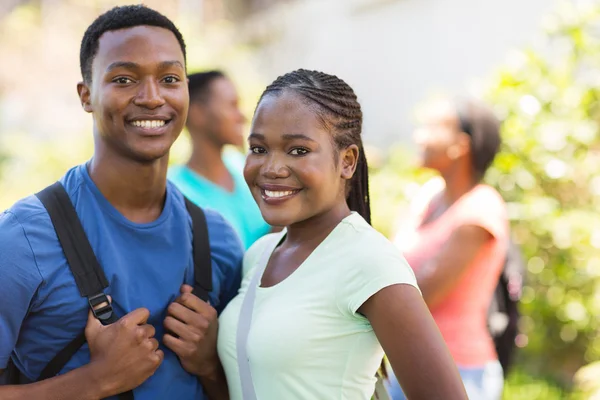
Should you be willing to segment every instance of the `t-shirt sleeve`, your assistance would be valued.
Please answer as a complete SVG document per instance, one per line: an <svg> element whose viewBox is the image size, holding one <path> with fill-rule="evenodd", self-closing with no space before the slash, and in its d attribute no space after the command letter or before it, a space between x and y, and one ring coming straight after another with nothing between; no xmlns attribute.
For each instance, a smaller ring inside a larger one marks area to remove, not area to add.
<svg viewBox="0 0 600 400"><path fill-rule="evenodd" d="M490 187L486 186L481 186L471 192L458 206L454 217L454 224L457 228L461 226L478 226L483 228L497 239L503 239L506 235L508 224L508 218L505 204L500 194Z"/></svg>
<svg viewBox="0 0 600 400"><path fill-rule="evenodd" d="M6 368L10 355L15 347L22 323L26 316L35 294L42 281L31 246L24 230L14 214L7 212L0 214L0 369Z"/></svg>
<svg viewBox="0 0 600 400"><path fill-rule="evenodd" d="M209 237L211 249L211 255L213 266L213 275L220 279L219 305L218 303L215 308L220 313L231 300L236 295L241 283L241 272L243 256L243 247L239 238L229 223L219 214L210 210L205 210L209 227Z"/></svg>
<svg viewBox="0 0 600 400"><path fill-rule="evenodd" d="M397 284L407 284L419 289L413 271L402 255L390 242L382 248L371 248L360 257L354 260L349 260L348 268L345 268L337 288L337 297L338 307L342 313L348 313L352 315L356 315L357 310L372 296L386 287Z"/></svg>

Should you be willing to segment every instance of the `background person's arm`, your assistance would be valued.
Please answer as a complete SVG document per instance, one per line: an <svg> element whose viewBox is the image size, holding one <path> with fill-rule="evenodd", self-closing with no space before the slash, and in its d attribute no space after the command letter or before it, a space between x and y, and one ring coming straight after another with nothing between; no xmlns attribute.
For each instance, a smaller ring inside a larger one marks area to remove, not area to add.
<svg viewBox="0 0 600 400"><path fill-rule="evenodd" d="M479 252L493 237L487 230L482 227L473 225L465 225L457 228L443 246L439 253L416 274L418 285L422 292L424 300L430 308L434 307L441 302L451 292L462 277L468 272L468 268Z"/></svg>
<svg viewBox="0 0 600 400"><path fill-rule="evenodd" d="M382 289L369 298L358 310L362 314L370 321L375 333L387 356L407 398L413 400L467 400L468 398L463 384L454 361L419 291L413 286L406 284L395 284Z"/></svg>

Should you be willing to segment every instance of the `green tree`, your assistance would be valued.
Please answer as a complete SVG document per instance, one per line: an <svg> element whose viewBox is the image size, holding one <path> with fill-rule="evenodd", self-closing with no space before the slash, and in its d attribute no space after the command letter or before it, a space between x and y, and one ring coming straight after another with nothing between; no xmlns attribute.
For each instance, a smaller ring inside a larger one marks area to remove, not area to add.
<svg viewBox="0 0 600 400"><path fill-rule="evenodd" d="M486 177L487 182L496 187L507 201L514 239L521 245L527 265L527 273L521 308L523 315L520 325L518 368L511 380L518 388L511 388L511 399L563 398L562 389L568 389L577 370L584 365L600 359L600 231L600 141L598 122L600 118L600 6L584 7L565 2L545 22L543 39L535 48L518 52L492 76L486 89L487 99L496 109L503 122L503 147ZM410 168L410 153L401 149L392 151L390 157L384 163L374 162L371 194L374 212L374 224L387 235L391 232L397 210L428 175ZM559 387L543 383L538 378L549 379L558 383Z"/></svg>
<svg viewBox="0 0 600 400"><path fill-rule="evenodd" d="M564 3L546 20L544 45L540 49L520 52L511 66L500 69L492 81L488 98L503 117L503 149L486 179L499 189L508 204L515 239L521 244L527 260L528 274L523 296L521 329L523 334L519 341L523 348L521 360L531 373L552 375L561 382L568 383L577 369L589 362L600 359L600 270L600 151L600 142L598 122L600 115L600 7L577 7L571 3Z"/></svg>

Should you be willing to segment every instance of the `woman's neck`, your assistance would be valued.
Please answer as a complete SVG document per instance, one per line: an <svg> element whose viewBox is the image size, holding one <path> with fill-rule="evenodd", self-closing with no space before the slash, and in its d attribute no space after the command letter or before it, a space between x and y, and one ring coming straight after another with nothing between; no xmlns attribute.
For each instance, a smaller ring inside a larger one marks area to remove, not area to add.
<svg viewBox="0 0 600 400"><path fill-rule="evenodd" d="M344 201L333 208L323 213L314 216L308 219L291 225L287 227L286 244L291 245L319 244L329 235L342 220L351 214L351 212L346 202Z"/></svg>
<svg viewBox="0 0 600 400"><path fill-rule="evenodd" d="M443 200L446 206L450 206L465 194L467 193L477 186L479 182L474 177L471 165L459 164L456 167L446 173L442 173L442 177L445 182L445 189L443 193Z"/></svg>

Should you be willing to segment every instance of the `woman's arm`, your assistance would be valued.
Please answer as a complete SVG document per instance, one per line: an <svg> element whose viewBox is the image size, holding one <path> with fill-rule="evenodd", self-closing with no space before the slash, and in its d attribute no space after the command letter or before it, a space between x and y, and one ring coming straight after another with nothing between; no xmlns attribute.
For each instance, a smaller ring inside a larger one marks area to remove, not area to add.
<svg viewBox="0 0 600 400"><path fill-rule="evenodd" d="M471 264L483 246L487 244L493 237L487 230L482 227L474 225L463 225L455 230L439 252L433 259L422 268L422 272L417 274L417 281L427 305L431 308L440 303L455 286Z"/></svg>
<svg viewBox="0 0 600 400"><path fill-rule="evenodd" d="M413 285L397 284L384 288L371 297L357 310L369 320L379 341L388 357L394 371L408 399L413 400L468 400L467 396L457 368L429 311L419 291Z"/></svg>

